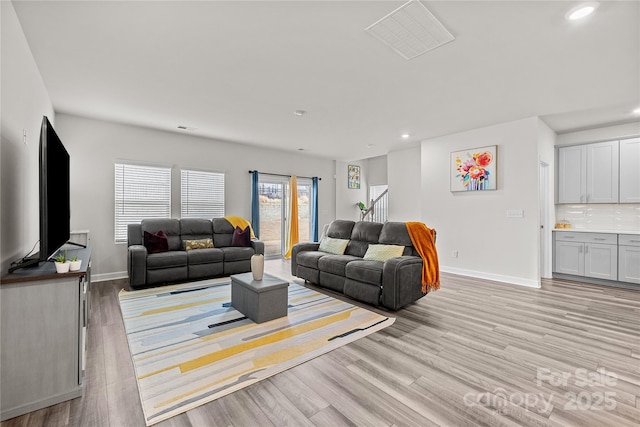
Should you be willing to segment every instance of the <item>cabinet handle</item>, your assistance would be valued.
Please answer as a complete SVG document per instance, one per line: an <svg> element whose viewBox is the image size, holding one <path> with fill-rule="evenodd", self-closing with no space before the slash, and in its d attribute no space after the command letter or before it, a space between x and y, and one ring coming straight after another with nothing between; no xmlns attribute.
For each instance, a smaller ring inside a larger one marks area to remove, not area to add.
<svg viewBox="0 0 640 427"><path fill-rule="evenodd" d="M594 240L599 241L603 241L607 239L603 238L594 238Z"/></svg>
<svg viewBox="0 0 640 427"><path fill-rule="evenodd" d="M634 243L640 243L640 240L629 240L629 242Z"/></svg>
<svg viewBox="0 0 640 427"><path fill-rule="evenodd" d="M564 236L565 239L573 239L576 237L574 236Z"/></svg>
<svg viewBox="0 0 640 427"><path fill-rule="evenodd" d="M585 247L585 254L588 254L588 250L589 246L587 244Z"/></svg>

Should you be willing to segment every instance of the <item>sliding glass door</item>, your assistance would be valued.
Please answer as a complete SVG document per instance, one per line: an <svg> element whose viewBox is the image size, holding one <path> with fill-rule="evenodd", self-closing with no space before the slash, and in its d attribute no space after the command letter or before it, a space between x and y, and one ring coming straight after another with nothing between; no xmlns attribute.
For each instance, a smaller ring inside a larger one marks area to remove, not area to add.
<svg viewBox="0 0 640 427"><path fill-rule="evenodd" d="M289 178L262 174L259 178L260 235L260 239L265 243L265 257L273 258L282 257L285 252L288 240L290 203L289 202ZM298 179L298 228L300 241L309 241L310 231L310 203L311 181L304 179Z"/></svg>

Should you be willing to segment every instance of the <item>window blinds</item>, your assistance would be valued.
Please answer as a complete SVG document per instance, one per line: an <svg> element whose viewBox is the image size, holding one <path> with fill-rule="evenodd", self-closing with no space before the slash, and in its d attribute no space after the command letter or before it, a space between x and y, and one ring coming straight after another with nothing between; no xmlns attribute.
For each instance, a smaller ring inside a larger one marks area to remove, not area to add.
<svg viewBox="0 0 640 427"><path fill-rule="evenodd" d="M127 224L137 223L146 218L169 218L171 214L171 167L157 167L136 165L132 164L115 163L115 242L127 242Z"/></svg>
<svg viewBox="0 0 640 427"><path fill-rule="evenodd" d="M189 170L181 170L181 217L186 218L201 218L210 219L225 216L224 194L225 182L225 175L223 173Z"/></svg>

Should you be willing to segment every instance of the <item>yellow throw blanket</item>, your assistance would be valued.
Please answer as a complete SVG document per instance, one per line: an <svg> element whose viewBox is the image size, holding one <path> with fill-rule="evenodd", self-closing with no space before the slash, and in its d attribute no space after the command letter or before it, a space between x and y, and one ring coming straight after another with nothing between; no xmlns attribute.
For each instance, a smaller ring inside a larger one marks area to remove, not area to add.
<svg viewBox="0 0 640 427"><path fill-rule="evenodd" d="M424 224L420 222L406 222L407 230L414 247L419 254L423 261L422 278L422 293L425 293L440 289L440 275L438 257L435 245L435 230L429 228Z"/></svg>
<svg viewBox="0 0 640 427"><path fill-rule="evenodd" d="M251 226L250 222L244 218L239 216L225 216L224 218L235 228L235 227L239 227L243 230L248 226L250 229L251 238L255 240L256 237Z"/></svg>

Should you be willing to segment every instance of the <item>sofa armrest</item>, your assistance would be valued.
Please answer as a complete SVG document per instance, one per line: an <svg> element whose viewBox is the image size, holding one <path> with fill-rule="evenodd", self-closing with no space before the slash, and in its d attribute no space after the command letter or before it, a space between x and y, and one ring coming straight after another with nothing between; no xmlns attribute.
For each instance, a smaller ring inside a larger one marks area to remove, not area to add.
<svg viewBox="0 0 640 427"><path fill-rule="evenodd" d="M385 261L383 267L382 287L381 304L389 309L396 310L422 297L422 259L417 256L401 256Z"/></svg>
<svg viewBox="0 0 640 427"><path fill-rule="evenodd" d="M131 287L138 287L146 284L146 270L147 250L145 246L141 245L132 245L128 247L127 268L128 266L129 283Z"/></svg>
<svg viewBox="0 0 640 427"><path fill-rule="evenodd" d="M297 263L296 259L299 252L308 251L317 251L320 245L320 242L302 242L296 244L292 247L291 258L291 271L292 275L297 277Z"/></svg>
<svg viewBox="0 0 640 427"><path fill-rule="evenodd" d="M256 254L259 254L264 255L264 242L260 240L256 239L252 239L250 243Z"/></svg>

